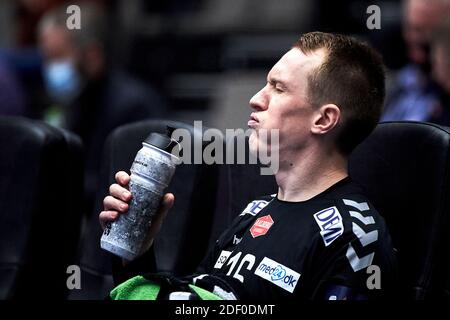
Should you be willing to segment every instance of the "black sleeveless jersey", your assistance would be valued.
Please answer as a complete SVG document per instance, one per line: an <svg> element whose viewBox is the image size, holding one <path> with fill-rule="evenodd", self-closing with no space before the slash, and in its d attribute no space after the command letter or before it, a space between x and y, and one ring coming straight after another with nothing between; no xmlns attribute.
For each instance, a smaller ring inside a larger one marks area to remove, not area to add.
<svg viewBox="0 0 450 320"><path fill-rule="evenodd" d="M328 288L343 287L369 298L385 298L396 278L396 267L395 252L384 220L363 194L360 188L349 178L345 178L328 189L307 201L297 202L289 202L278 200L276 195L268 196L252 201L217 240L214 248L200 265L198 272L192 279L197 286L204 285L210 291L219 291L222 296L226 295L223 284L238 298L276 301L294 299L333 299L333 295L326 295Z"/></svg>

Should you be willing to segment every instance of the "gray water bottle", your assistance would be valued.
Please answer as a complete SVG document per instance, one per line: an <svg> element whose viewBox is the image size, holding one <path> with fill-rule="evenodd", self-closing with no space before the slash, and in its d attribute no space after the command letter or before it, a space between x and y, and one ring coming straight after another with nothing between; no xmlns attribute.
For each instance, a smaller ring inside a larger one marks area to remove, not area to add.
<svg viewBox="0 0 450 320"><path fill-rule="evenodd" d="M129 210L124 214L120 215L117 220L107 225L101 238L101 248L128 260L133 260L141 254L148 231L153 217L159 208L165 189L169 184L175 171L176 165L180 163L180 159L171 153L172 149L179 143L175 140L170 138L173 128L169 128L166 135L155 133L150 134L142 144L144 146L138 151L131 168L131 179L129 184L129 188L132 195L132 199L129 205Z"/></svg>

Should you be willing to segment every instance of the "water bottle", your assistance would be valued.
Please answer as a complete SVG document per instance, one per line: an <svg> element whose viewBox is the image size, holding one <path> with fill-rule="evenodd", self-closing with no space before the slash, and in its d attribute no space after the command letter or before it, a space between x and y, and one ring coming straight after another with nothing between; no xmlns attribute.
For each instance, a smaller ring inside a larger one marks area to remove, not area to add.
<svg viewBox="0 0 450 320"><path fill-rule="evenodd" d="M131 168L131 178L129 187L132 197L128 210L125 214L121 214L115 222L108 223L101 238L101 248L125 259L129 260L133 260L140 255L153 218L160 206L161 200L164 194L166 188L169 184L175 171L176 165L180 163L180 159L172 154L172 149L179 143L175 140L170 138L173 128L168 127L166 135L152 132L142 144L144 146L138 151Z"/></svg>

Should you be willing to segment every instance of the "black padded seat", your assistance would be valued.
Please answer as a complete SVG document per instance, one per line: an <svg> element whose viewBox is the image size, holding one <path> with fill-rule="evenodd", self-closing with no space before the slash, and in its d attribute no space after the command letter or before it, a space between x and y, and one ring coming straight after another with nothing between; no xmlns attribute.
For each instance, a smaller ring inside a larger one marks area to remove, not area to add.
<svg viewBox="0 0 450 320"><path fill-rule="evenodd" d="M82 144L78 137L66 131L58 129L39 121L15 117L0 117L0 146L2 150L0 161L0 299L29 298L31 294L38 299L65 299L68 291L66 284L68 266L75 263L76 254L82 211ZM35 295L37 287L40 294Z"/></svg>

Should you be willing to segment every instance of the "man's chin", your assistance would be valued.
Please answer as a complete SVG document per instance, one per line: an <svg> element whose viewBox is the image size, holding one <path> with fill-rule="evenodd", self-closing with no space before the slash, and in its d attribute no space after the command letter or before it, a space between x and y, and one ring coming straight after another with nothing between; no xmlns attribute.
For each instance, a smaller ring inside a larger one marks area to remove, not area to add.
<svg viewBox="0 0 450 320"><path fill-rule="evenodd" d="M249 150L252 155L257 156L258 152L258 140L257 133L254 131L253 131L250 136L249 139Z"/></svg>

